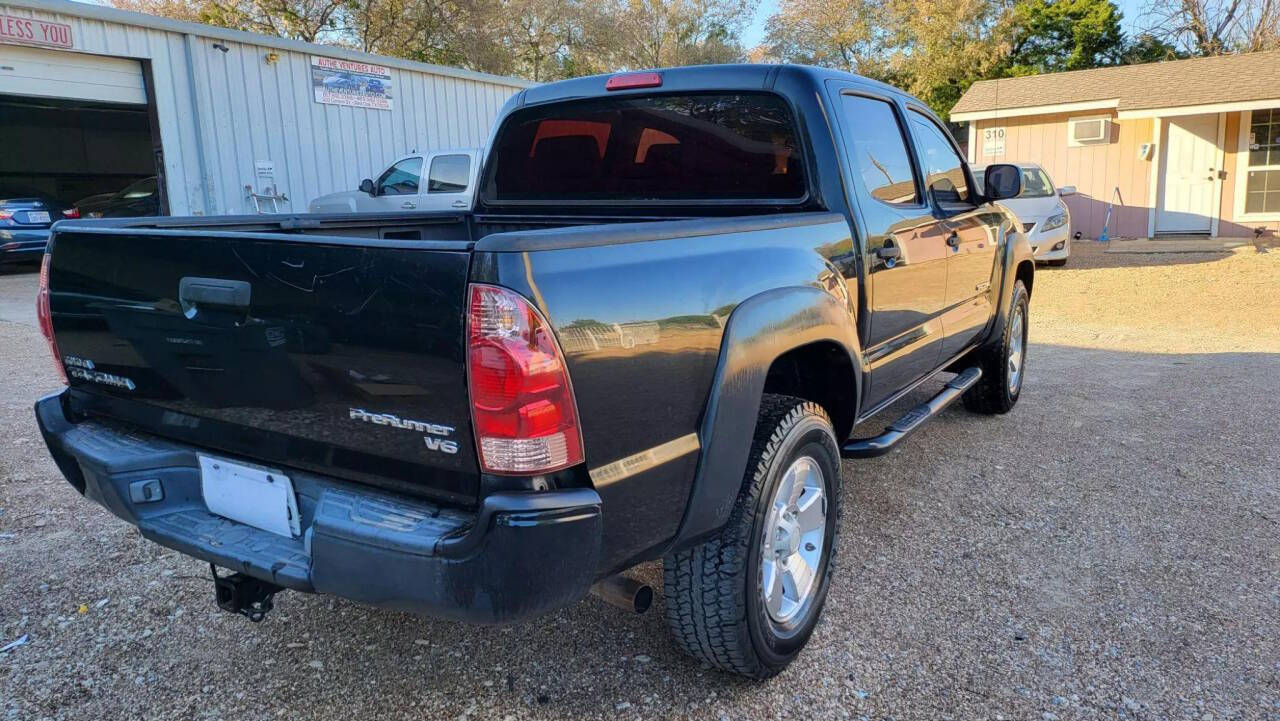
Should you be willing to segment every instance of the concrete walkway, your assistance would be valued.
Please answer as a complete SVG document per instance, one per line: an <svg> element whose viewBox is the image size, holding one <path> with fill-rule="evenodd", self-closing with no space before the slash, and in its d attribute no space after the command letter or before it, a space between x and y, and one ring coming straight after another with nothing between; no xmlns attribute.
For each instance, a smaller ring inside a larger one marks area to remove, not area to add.
<svg viewBox="0 0 1280 721"><path fill-rule="evenodd" d="M1265 238L1255 243L1254 239L1230 238L1187 238L1169 238L1115 239L1110 242L1106 253L1183 253L1232 252L1239 248L1256 248L1261 252L1265 252L1266 247L1277 248L1276 238Z"/></svg>

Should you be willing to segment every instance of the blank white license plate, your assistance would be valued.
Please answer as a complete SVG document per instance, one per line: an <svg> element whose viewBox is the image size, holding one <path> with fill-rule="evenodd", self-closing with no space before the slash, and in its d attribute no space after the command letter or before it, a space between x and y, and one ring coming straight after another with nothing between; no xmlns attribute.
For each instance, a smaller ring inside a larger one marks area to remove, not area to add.
<svg viewBox="0 0 1280 721"><path fill-rule="evenodd" d="M46 223L50 222L50 213L43 211L28 211L26 215L28 223Z"/></svg>
<svg viewBox="0 0 1280 721"><path fill-rule="evenodd" d="M232 462L221 458L199 455L203 498L211 513L285 537L293 537L301 534L295 493L290 478L277 470Z"/></svg>

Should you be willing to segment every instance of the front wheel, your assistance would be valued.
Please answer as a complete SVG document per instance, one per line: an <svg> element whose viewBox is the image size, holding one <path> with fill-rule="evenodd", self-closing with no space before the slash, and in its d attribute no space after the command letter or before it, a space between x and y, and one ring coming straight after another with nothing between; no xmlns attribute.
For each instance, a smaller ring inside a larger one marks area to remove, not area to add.
<svg viewBox="0 0 1280 721"><path fill-rule="evenodd" d="M961 397L965 407L972 412L987 414L1005 414L1017 403L1024 380L1028 329L1028 317L1029 295L1023 282L1017 279L1014 284L1009 311L999 343L978 352L977 360L983 372L981 379Z"/></svg>
<svg viewBox="0 0 1280 721"><path fill-rule="evenodd" d="M781 672L799 653L814 630L827 596L838 529L841 485L839 451L831 421L821 406L797 398L767 394L763 400L744 482L727 524L714 536L697 546L670 554L664 559L665 614L678 644L686 652L724 670L760 680Z"/></svg>

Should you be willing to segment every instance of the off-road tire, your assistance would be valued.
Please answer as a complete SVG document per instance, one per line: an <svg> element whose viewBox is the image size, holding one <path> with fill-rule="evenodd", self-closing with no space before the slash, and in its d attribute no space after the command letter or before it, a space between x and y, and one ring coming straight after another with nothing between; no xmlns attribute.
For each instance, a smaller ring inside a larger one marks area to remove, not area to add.
<svg viewBox="0 0 1280 721"><path fill-rule="evenodd" d="M720 669L756 679L765 679L782 671L804 647L818 621L829 588L838 533L840 509L840 452L829 416L820 405L794 397L766 394L763 398L743 484L727 523L718 533L698 545L666 555L664 562L665 615L677 642L685 652ZM760 576L763 525L779 481L795 459L806 455L814 460L822 472L827 503L822 555L816 577L817 588L803 613L791 630L781 634L763 607Z"/></svg>
<svg viewBox="0 0 1280 721"><path fill-rule="evenodd" d="M1029 295L1022 280L1015 280L1008 315L1005 319L999 342L977 352L975 358L983 372L981 379L961 397L965 408L972 412L984 414L1003 414L1012 409L1017 402L1025 381L1026 336L1029 325L1028 305ZM1010 389L1010 368L1008 360L1010 344L1014 341L1011 333L1014 317L1017 312L1022 312L1022 358L1021 375L1016 389Z"/></svg>

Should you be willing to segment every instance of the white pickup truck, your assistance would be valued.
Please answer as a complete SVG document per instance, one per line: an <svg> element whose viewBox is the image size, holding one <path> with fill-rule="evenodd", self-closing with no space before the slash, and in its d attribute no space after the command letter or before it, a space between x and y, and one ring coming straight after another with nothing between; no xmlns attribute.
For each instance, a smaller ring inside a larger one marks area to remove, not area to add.
<svg viewBox="0 0 1280 721"><path fill-rule="evenodd" d="M376 180L364 179L357 190L332 193L318 197L310 203L308 210L313 213L394 212L408 210L465 210L471 207L481 153L480 149L459 149L411 154L398 159L383 171Z"/></svg>

